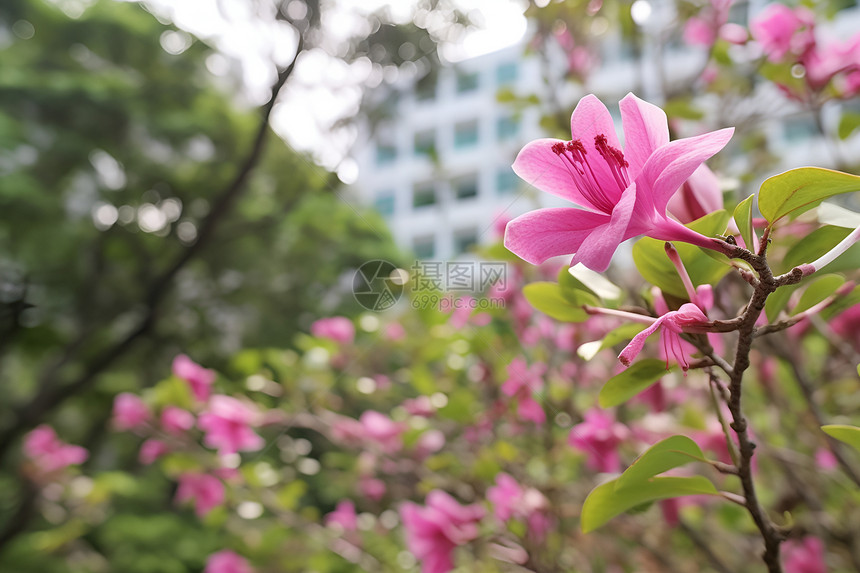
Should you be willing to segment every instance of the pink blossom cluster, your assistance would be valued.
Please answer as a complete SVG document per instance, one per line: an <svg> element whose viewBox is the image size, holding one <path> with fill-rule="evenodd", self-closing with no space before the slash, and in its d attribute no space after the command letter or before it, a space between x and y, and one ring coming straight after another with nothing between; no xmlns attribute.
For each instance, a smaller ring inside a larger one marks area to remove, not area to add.
<svg viewBox="0 0 860 573"><path fill-rule="evenodd" d="M791 7L777 3L771 3L750 24L753 37L759 44L770 62L797 65L800 70L793 70L794 77L802 77L808 92L802 93L788 84L779 86L790 96L797 99L806 100L821 93L829 86L840 98L850 98L860 93L860 32L843 41L820 42L817 37L815 15L805 6Z"/></svg>
<svg viewBox="0 0 860 573"><path fill-rule="evenodd" d="M526 523L528 530L528 534L536 540L541 541L552 526L552 520L549 514L549 501L541 492L534 488L523 488L511 475L504 473L499 473L496 477L496 485L487 489L487 498L493 506L495 515L500 521L504 522L512 518L520 520Z"/></svg>
<svg viewBox="0 0 860 573"><path fill-rule="evenodd" d="M478 505L463 506L448 494L440 490L434 490L427 494L425 507L411 502L404 503L399 510L406 531L408 547L421 564L422 573L447 573L453 569L452 551L458 546L463 545L477 538L479 532L478 523L484 516L484 509Z"/></svg>
<svg viewBox="0 0 860 573"><path fill-rule="evenodd" d="M86 449L80 446L68 444L59 439L54 429L50 426L44 424L37 427L27 434L24 439L23 450L24 454L33 464L39 477L43 478L56 473L69 466L83 463L89 457Z"/></svg>

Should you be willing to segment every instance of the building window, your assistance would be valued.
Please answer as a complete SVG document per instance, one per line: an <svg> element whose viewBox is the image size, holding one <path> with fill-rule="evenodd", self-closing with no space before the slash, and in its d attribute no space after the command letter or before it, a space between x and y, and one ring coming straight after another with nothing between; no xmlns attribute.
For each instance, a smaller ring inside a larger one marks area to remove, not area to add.
<svg viewBox="0 0 860 573"><path fill-rule="evenodd" d="M416 185L413 190L413 208L418 208L430 206L436 204L436 193L434 185L431 183L426 183L424 184Z"/></svg>
<svg viewBox="0 0 860 573"><path fill-rule="evenodd" d="M435 145L435 132L432 130L416 132L413 143L415 156L427 156L432 157L436 154Z"/></svg>
<svg viewBox="0 0 860 573"><path fill-rule="evenodd" d="M478 181L476 173L456 179L452 183L452 185L456 199L463 200L477 197L478 193Z"/></svg>
<svg viewBox="0 0 860 573"><path fill-rule="evenodd" d="M504 167L499 170L496 175L496 190L499 195L508 195L515 192L519 184L519 179L510 167Z"/></svg>
<svg viewBox="0 0 860 573"><path fill-rule="evenodd" d="M377 143L376 150L376 164L380 166L390 164L396 160L397 154L396 148L393 144L385 143Z"/></svg>
<svg viewBox="0 0 860 573"><path fill-rule="evenodd" d="M457 73L456 89L457 93L466 93L477 90L479 85L479 77L477 72L471 73Z"/></svg>
<svg viewBox="0 0 860 573"><path fill-rule="evenodd" d="M518 75L518 68L515 62L500 64L496 71L496 78L498 86L506 86L516 82Z"/></svg>
<svg viewBox="0 0 860 573"><path fill-rule="evenodd" d="M474 120L471 121L459 123L455 125L454 144L455 148L465 148L475 146L478 142L478 122Z"/></svg>
<svg viewBox="0 0 860 573"><path fill-rule="evenodd" d="M456 231L454 235L454 244L455 254L461 254L470 250L477 244L477 230L473 228Z"/></svg>
<svg viewBox="0 0 860 573"><path fill-rule="evenodd" d="M435 240L433 235L421 235L423 236L418 236L413 239L413 251L417 258L422 259L431 259L435 254Z"/></svg>
<svg viewBox="0 0 860 573"><path fill-rule="evenodd" d="M502 117L497 120L496 130L497 132L497 139L500 141L506 141L514 138L518 134L519 128L519 121L513 117Z"/></svg>
<svg viewBox="0 0 860 573"><path fill-rule="evenodd" d="M374 208L383 216L389 217L394 214L395 199L393 191L383 191L378 193L374 201Z"/></svg>

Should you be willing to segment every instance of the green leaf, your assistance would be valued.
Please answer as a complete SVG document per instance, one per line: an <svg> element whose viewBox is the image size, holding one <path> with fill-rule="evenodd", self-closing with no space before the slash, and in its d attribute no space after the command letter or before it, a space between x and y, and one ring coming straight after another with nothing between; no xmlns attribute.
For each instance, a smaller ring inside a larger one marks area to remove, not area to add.
<svg viewBox="0 0 860 573"><path fill-rule="evenodd" d="M836 226L824 226L815 230L792 246L788 251L780 264L776 265L782 272L786 272L798 265L814 261L829 251L847 236L851 230Z"/></svg>
<svg viewBox="0 0 860 573"><path fill-rule="evenodd" d="M860 127L860 113L849 111L844 111L840 120L838 130L838 137L843 140L851 136L852 133Z"/></svg>
<svg viewBox="0 0 860 573"><path fill-rule="evenodd" d="M818 205L822 200L836 195L860 190L860 177L842 172L812 167L804 167L791 170L769 178L763 183L759 192L758 205L762 214L771 225L780 219L790 214L796 216Z"/></svg>
<svg viewBox="0 0 860 573"><path fill-rule="evenodd" d="M734 211L733 216L735 222L738 228L748 250L753 250L753 239L752 210L754 195L751 195L737 205Z"/></svg>
<svg viewBox="0 0 860 573"><path fill-rule="evenodd" d="M768 297L765 303L765 313L769 322L773 322L777 320L779 314L789 302L791 295L800 285L790 285L779 288Z"/></svg>
<svg viewBox="0 0 860 573"><path fill-rule="evenodd" d="M619 478L600 485L589 494L584 503L581 516L581 526L584 533L588 533L600 527L616 516L644 503L688 495L719 495L714 485L701 475L691 477L653 477L646 481L636 483L630 487L618 487Z"/></svg>
<svg viewBox="0 0 860 573"><path fill-rule="evenodd" d="M569 272L567 267L563 267L558 274L558 284L561 294L570 302L574 304L588 304L592 306L603 306L600 295Z"/></svg>
<svg viewBox="0 0 860 573"><path fill-rule="evenodd" d="M594 297L583 291L570 290L563 293L561 288L557 283L547 282L536 282L525 285L522 292L530 304L536 309L551 317L564 322L584 322L589 316L582 307L586 304L598 304ZM582 302L576 303L577 296Z"/></svg>
<svg viewBox="0 0 860 573"><path fill-rule="evenodd" d="M686 301L687 294L674 266L665 254L665 242L645 237L635 243L632 250L635 265L645 279L665 292ZM723 262L712 257L702 249L690 244L678 242L674 244L695 286L703 284L716 284L731 268L725 258ZM726 211L720 210L705 216L687 226L706 236L715 236L724 232L730 216Z"/></svg>
<svg viewBox="0 0 860 573"><path fill-rule="evenodd" d="M618 479L618 487L631 487L661 473L694 461L704 461L705 457L699 446L691 438L681 435L675 435L667 438L653 445L635 460Z"/></svg>
<svg viewBox="0 0 860 573"><path fill-rule="evenodd" d="M831 274L816 277L813 281L812 280L802 294L798 303L791 312L792 315L805 311L835 293L838 288L844 284L845 278L839 275Z"/></svg>
<svg viewBox="0 0 860 573"><path fill-rule="evenodd" d="M823 431L832 437L849 445L860 453L860 428L848 425L826 425L821 427ZM860 373L860 367L858 367L858 373Z"/></svg>
<svg viewBox="0 0 860 573"><path fill-rule="evenodd" d="M619 374L609 379L599 393L599 405L603 408L610 408L625 402L629 399L652 385L668 372L665 361L657 359L643 359L635 362L628 368Z"/></svg>
<svg viewBox="0 0 860 573"><path fill-rule="evenodd" d="M591 360L597 353L606 348L609 348L624 341L630 340L647 327L640 323L631 322L626 323L611 331L601 340L594 341L581 344L577 349L577 354L585 360Z"/></svg>
<svg viewBox="0 0 860 573"><path fill-rule="evenodd" d="M606 301L619 302L624 296L622 289L607 279L601 274L589 269L580 263L563 271L601 299Z"/></svg>

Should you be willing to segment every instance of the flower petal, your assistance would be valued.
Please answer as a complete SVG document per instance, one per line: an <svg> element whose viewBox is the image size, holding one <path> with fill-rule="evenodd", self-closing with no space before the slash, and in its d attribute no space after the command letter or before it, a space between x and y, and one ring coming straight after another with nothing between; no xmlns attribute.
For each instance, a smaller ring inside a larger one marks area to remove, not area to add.
<svg viewBox="0 0 860 573"><path fill-rule="evenodd" d="M582 194L575 184L567 163L552 150L553 144L562 143L561 140L544 138L532 141L525 145L519 153L512 166L513 171L522 179L539 190L550 193L590 210L597 211L602 211Z"/></svg>
<svg viewBox="0 0 860 573"><path fill-rule="evenodd" d="M732 136L735 128L728 128L694 137L673 141L658 149L649 157L636 180L643 197L649 197L658 215L664 215L669 199L703 162L721 150Z"/></svg>
<svg viewBox="0 0 860 573"><path fill-rule="evenodd" d="M571 266L580 263L592 270L599 272L605 271L608 267L614 254L621 242L636 235L631 235L628 229L636 201L636 187L634 183L625 190L616 206L613 210L610 221L606 224L594 229L576 252L571 262Z"/></svg>
<svg viewBox="0 0 860 573"><path fill-rule="evenodd" d="M669 134L667 117L664 111L655 105L648 103L630 93L619 102L625 138L625 157L630 164L629 168L630 176L635 179L641 171L649 156L661 147L669 144Z"/></svg>
<svg viewBox="0 0 860 573"><path fill-rule="evenodd" d="M667 314L660 317L653 323L634 337L622 351L617 358L626 366L629 366L636 357L640 353L644 346L645 340L659 328L663 323L668 315Z"/></svg>
<svg viewBox="0 0 860 573"><path fill-rule="evenodd" d="M526 213L509 222L506 229L504 244L511 251L528 262L534 264L539 264L554 256L576 253L580 247L596 227L608 224L610 220L609 215L572 208L547 208Z"/></svg>

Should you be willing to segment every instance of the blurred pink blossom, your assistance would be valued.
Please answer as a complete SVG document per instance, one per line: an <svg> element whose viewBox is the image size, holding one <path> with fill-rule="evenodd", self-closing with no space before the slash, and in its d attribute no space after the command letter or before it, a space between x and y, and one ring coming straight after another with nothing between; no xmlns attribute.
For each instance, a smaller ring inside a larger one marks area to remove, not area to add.
<svg viewBox="0 0 860 573"><path fill-rule="evenodd" d="M129 430L138 429L144 425L150 418L151 414L148 407L138 395L130 393L121 393L115 397L113 408L113 423L115 428L119 430Z"/></svg>
<svg viewBox="0 0 860 573"><path fill-rule="evenodd" d="M838 467L838 462L834 454L829 450L825 448L819 448L815 453L815 462L817 467L827 471L835 469Z"/></svg>
<svg viewBox="0 0 860 573"><path fill-rule="evenodd" d="M202 413L198 420L198 427L205 432L204 442L206 446L217 449L221 455L234 453L240 451L253 451L261 449L264 445L263 439L250 428L258 422L258 415L251 407L236 399L225 395L216 395L211 398L207 410Z"/></svg>
<svg viewBox="0 0 860 573"><path fill-rule="evenodd" d="M248 561L236 553L230 550L223 550L209 556L203 573L253 573L253 570Z"/></svg>
<svg viewBox="0 0 860 573"><path fill-rule="evenodd" d="M355 328L352 322L348 318L337 316L317 320L311 326L311 334L316 337L325 338L329 339L341 344L351 344L355 336Z"/></svg>
<svg viewBox="0 0 860 573"><path fill-rule="evenodd" d="M513 477L505 473L499 473L496 477L496 485L487 489L487 498L493 506L496 517L502 522L512 518L523 520L527 524L529 534L538 540L542 539L553 523L548 513L549 502L544 495L534 488L522 488Z"/></svg>
<svg viewBox="0 0 860 573"><path fill-rule="evenodd" d="M542 407L533 397L533 392L540 391L543 386L543 376L546 371L546 365L538 362L529 367L524 358L516 357L507 368L508 380L502 385L501 390L505 395L515 398L518 404L517 412L519 417L524 420L528 420L540 425L546 422L546 415Z"/></svg>
<svg viewBox="0 0 860 573"><path fill-rule="evenodd" d="M193 361L186 354L180 354L175 357L172 366L172 371L174 375L183 380L188 384L194 397L201 402L207 402L211 391L211 387L216 377L216 374L213 370L204 368Z"/></svg>
<svg viewBox="0 0 860 573"><path fill-rule="evenodd" d="M180 436L192 428L193 428L195 420L194 415L189 411L173 406L166 406L161 414L160 420L162 428L168 433L173 435Z"/></svg>
<svg viewBox="0 0 860 573"><path fill-rule="evenodd" d="M791 8L780 3L771 3L758 16L752 19L750 26L753 37L761 45L770 62L778 62L790 54L797 57L802 57L815 46L815 38L814 34L815 16L810 10L804 7Z"/></svg>
<svg viewBox="0 0 860 573"><path fill-rule="evenodd" d="M584 421L572 428L569 437L569 445L587 454L587 466L593 470L603 472L618 472L621 468L621 462L617 447L632 434L628 427L614 420L609 413L599 409L593 408L584 414Z"/></svg>
<svg viewBox="0 0 860 573"><path fill-rule="evenodd" d="M463 506L448 494L440 490L433 490L427 495L425 507L409 502L402 504L400 511L407 538L407 545L409 549L422 565L422 573L446 573L452 570L454 566L451 553L455 547L465 544L477 537L479 533L477 522L484 516L484 510L478 505Z"/></svg>
<svg viewBox="0 0 860 573"><path fill-rule="evenodd" d="M815 537L806 537L800 540L790 539L782 545L782 554L784 569L785 573L827 573L827 566L825 560L824 546L821 540Z"/></svg>
<svg viewBox="0 0 860 573"><path fill-rule="evenodd" d="M401 422L395 422L389 417L379 412L369 410L362 413L359 419L363 429L363 433L365 438L374 442L386 453L394 453L402 448L402 440L401 435L406 430L406 426Z"/></svg>
<svg viewBox="0 0 860 573"><path fill-rule="evenodd" d="M833 332L844 339L858 352L860 352L860 303L849 308L838 315L830 321L829 326Z"/></svg>
<svg viewBox="0 0 860 573"><path fill-rule="evenodd" d="M359 480L358 488L361 494L374 501L378 501L383 498L387 490L385 483L380 479L368 477L364 477Z"/></svg>
<svg viewBox="0 0 860 573"><path fill-rule="evenodd" d="M383 336L388 340L392 341L396 341L403 340L406 336L406 330L399 322L393 322L386 325L383 330Z"/></svg>
<svg viewBox="0 0 860 573"><path fill-rule="evenodd" d="M435 407L433 406L429 397L424 395L422 395L412 399L407 399L402 404L403 408L412 416L431 417L435 412Z"/></svg>
<svg viewBox="0 0 860 573"><path fill-rule="evenodd" d="M335 524L347 531L355 531L357 528L357 517L354 504L351 500L341 500L337 505L335 510L326 515L325 520L326 525L330 525Z"/></svg>
<svg viewBox="0 0 860 573"><path fill-rule="evenodd" d="M58 439L55 430L50 426L43 424L30 431L24 438L23 451L25 456L32 460L39 471L44 474L51 473L71 465L77 465L82 463L89 457L86 449L80 446L68 444Z"/></svg>
<svg viewBox="0 0 860 573"><path fill-rule="evenodd" d="M196 513L201 519L213 509L224 502L224 487L222 482L217 478L207 474L195 473L186 473L179 476L178 480L179 484L175 496L176 503L184 503L193 499Z"/></svg>
<svg viewBox="0 0 860 573"><path fill-rule="evenodd" d="M139 452L139 461L145 465L149 465L155 462L161 456L170 451L169 447L165 442L155 439L150 439L143 442Z"/></svg>

